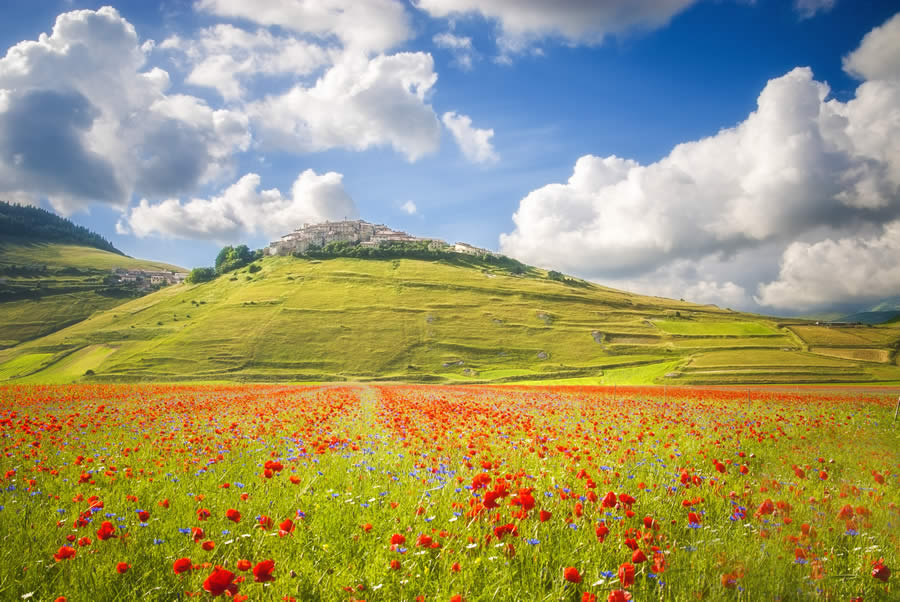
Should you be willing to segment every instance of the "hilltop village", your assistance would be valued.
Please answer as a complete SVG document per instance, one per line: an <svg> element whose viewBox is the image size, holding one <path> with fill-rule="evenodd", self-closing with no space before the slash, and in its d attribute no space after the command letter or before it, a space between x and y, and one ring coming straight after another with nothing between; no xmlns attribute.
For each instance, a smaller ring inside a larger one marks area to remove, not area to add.
<svg viewBox="0 0 900 602"><path fill-rule="evenodd" d="M460 242L451 245L440 239L416 237L405 232L395 230L383 224L374 224L361 220L346 220L333 222L328 221L316 224L306 224L269 245L266 251L267 255L289 255L295 253L303 253L312 248L321 248L331 242L345 242L362 246L377 248L399 243L426 242L431 249L475 255L495 255L491 251Z"/></svg>

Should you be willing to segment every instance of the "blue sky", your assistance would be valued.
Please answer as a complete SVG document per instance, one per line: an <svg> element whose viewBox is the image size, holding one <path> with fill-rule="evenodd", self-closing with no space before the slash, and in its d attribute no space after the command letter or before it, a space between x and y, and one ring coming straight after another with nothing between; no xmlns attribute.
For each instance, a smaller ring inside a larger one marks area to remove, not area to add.
<svg viewBox="0 0 900 602"><path fill-rule="evenodd" d="M900 23L895 2L832 0L639 0L515 0L309 0L244 2L227 0L98 3L7 1L0 38L0 139L0 196L53 209L103 234L126 253L191 267L210 263L221 244L242 242L256 248L307 221L355 216L425 235L464 241L621 288L771 313L857 307L900 292L900 276L893 264L900 238L900 98Z"/></svg>

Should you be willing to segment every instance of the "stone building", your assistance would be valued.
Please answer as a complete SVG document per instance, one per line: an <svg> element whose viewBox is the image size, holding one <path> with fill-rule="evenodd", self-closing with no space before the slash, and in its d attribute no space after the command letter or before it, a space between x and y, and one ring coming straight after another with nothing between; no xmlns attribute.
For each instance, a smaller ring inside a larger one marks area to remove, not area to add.
<svg viewBox="0 0 900 602"><path fill-rule="evenodd" d="M350 221L326 222L315 224L307 224L271 243L266 251L268 255L287 255L297 252L306 252L311 246L322 247L331 242L342 242L357 243L364 246L376 246L387 243L424 241L444 243L433 239L415 237L405 232L394 230L382 224L372 224L363 220L348 220Z"/></svg>

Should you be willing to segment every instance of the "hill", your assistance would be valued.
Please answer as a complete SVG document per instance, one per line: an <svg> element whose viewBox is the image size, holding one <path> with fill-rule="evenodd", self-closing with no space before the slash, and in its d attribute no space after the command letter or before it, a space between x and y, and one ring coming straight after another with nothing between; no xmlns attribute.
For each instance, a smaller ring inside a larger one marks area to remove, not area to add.
<svg viewBox="0 0 900 602"><path fill-rule="evenodd" d="M121 283L110 273L115 269L185 272L182 268L161 263L136 259L96 247L52 242L33 242L21 237L4 237L0 245L0 348L9 347L50 333L80 321L96 312L117 306L147 292L132 284Z"/></svg>
<svg viewBox="0 0 900 602"><path fill-rule="evenodd" d="M895 321L900 315L900 296L894 296L880 301L853 314L841 318L840 321L845 322L858 322L866 324L881 324Z"/></svg>
<svg viewBox="0 0 900 602"><path fill-rule="evenodd" d="M13 204L0 200L0 239L4 240L17 239L33 243L42 242L64 243L95 248L120 255L125 255L108 241L98 234L82 226L78 226L69 220L41 208L24 205Z"/></svg>
<svg viewBox="0 0 900 602"><path fill-rule="evenodd" d="M273 381L396 380L419 382L519 382L721 384L776 382L871 382L900 380L896 357L899 327L829 328L802 321L786 322L773 318L619 291L538 270L492 264L479 257L459 255L454 258L411 259L267 257L204 284L177 284L96 314L68 328L0 352L0 379L39 382L105 381L120 382L171 381Z"/></svg>

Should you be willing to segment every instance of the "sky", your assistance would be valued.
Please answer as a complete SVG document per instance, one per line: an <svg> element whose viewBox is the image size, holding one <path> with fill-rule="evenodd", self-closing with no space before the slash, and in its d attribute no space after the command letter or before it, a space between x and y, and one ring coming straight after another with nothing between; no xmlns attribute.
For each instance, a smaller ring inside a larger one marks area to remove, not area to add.
<svg viewBox="0 0 900 602"><path fill-rule="evenodd" d="M43 206L101 233L129 255L193 267L211 264L219 247L242 243L258 249L307 222L362 218L416 234L475 244L540 266L637 292L780 315L859 308L900 293L900 60L900 14L896 1L852 0L196 0L123 1L111 4L73 0L5 0L0 34L0 199Z"/></svg>

